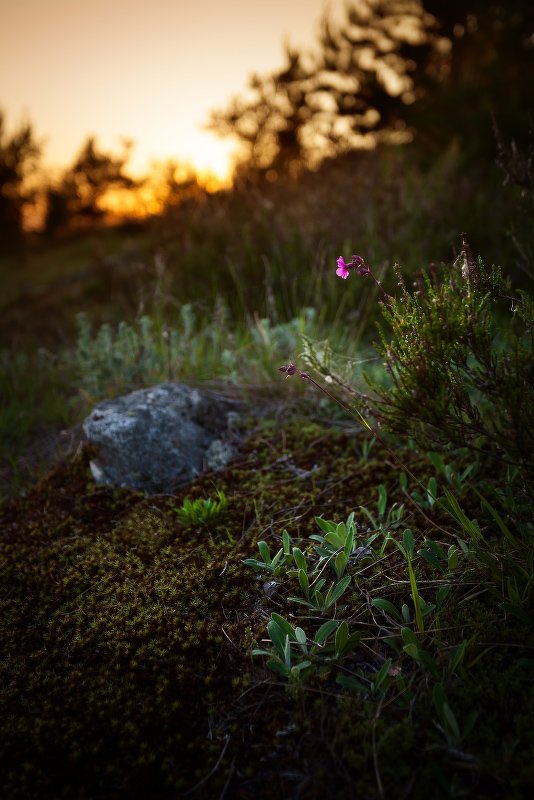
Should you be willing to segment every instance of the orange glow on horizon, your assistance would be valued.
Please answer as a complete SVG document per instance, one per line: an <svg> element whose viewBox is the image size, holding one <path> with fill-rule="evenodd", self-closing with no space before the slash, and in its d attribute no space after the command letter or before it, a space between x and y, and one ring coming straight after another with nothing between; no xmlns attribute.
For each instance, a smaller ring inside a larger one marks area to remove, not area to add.
<svg viewBox="0 0 534 800"><path fill-rule="evenodd" d="M135 189L113 189L107 192L99 203L100 209L110 215L112 221L124 219L143 219L160 214L168 207L179 203L190 197L199 197L204 192L211 194L230 187L232 183L230 173L222 177L213 172L206 171L202 172L194 170L191 166L177 168L174 173L177 188L174 193L170 190L169 186L161 177L154 175L144 184Z"/></svg>
<svg viewBox="0 0 534 800"><path fill-rule="evenodd" d="M244 92L251 72L265 74L282 66L284 40L298 47L311 46L324 7L341 7L345 0L272 0L268 3L245 0L196 0L195 4L170 0L90 0L21 0L17 2L0 2L0 67L3 87L0 102L9 128L17 128L21 121L31 121L37 139L43 143L43 167L60 171L72 164L87 136L94 135L100 149L107 151L120 149L121 136L130 138L135 143L127 170L137 177L148 172L151 161L173 158L190 163L211 188L229 181L235 144L204 129L212 110L226 107L230 98Z"/></svg>

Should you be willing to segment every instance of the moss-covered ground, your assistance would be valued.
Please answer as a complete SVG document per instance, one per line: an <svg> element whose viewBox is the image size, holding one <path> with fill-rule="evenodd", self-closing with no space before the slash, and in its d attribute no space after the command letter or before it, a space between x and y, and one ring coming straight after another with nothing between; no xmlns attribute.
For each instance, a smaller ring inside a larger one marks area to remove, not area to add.
<svg viewBox="0 0 534 800"><path fill-rule="evenodd" d="M239 457L223 471L203 476L174 496L149 497L92 483L86 450L59 465L24 496L6 501L0 509L2 627L0 763L4 798L194 798L429 798L434 797L525 798L534 784L534 738L530 715L534 690L528 665L534 643L532 626L503 612L476 575L471 585L453 586L450 598L429 625L427 644L439 664L459 641L472 639L465 658L446 684L448 701L461 723L473 709L479 716L462 748L447 748L436 727L431 697L432 678L399 648L386 644L392 637L390 621L370 604L374 595L410 603L405 563L394 545L355 577L338 610L363 637L349 664L371 675L391 656L391 676L403 676L411 692L392 691L381 696L348 691L334 681L338 669L308 679L300 689L265 668L265 658L251 656L251 649L266 638L266 624L273 610L289 619L297 612L303 627L314 626L314 614L287 602L296 585L267 585L268 579L241 562L258 554L256 542L263 539L277 549L284 528L306 548L319 516L341 522L354 509L360 532L366 529L360 506L376 506L377 486L384 483L392 501L400 500L397 465L377 443L365 460L360 453L364 434L300 418L254 426L241 446ZM217 488L227 495L228 511L208 527L180 525L175 510L185 498L214 497ZM431 531L431 522L409 507L406 520L418 540ZM420 564L417 577L428 601L435 593L439 576ZM416 473L430 469L424 459L411 451L400 454ZM436 536L446 540L445 527Z"/></svg>

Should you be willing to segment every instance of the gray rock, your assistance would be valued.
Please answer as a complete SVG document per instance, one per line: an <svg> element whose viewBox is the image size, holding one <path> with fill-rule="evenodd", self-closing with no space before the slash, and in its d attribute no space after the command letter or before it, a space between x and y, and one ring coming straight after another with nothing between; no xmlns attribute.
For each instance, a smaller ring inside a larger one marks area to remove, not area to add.
<svg viewBox="0 0 534 800"><path fill-rule="evenodd" d="M96 454L90 465L95 482L132 488L148 493L171 492L179 485L193 478L205 469L222 469L236 453L227 438L230 422L235 422L235 415L228 401L213 397L182 384L167 383L136 391L117 399L101 402L84 421L83 429L87 439L95 448Z"/></svg>

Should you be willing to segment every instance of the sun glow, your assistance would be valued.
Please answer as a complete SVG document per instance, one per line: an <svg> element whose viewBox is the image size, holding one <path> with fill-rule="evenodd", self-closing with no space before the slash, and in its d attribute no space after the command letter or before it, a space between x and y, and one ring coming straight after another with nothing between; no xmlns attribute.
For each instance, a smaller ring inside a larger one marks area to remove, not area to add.
<svg viewBox="0 0 534 800"><path fill-rule="evenodd" d="M139 186L132 189L111 189L100 199L99 206L111 223L124 218L141 219L162 213L167 207L178 204L187 199L198 198L205 193L213 193L231 186L232 180L232 154L227 143L202 141L197 154L186 159L169 157L151 161L149 167L141 170L137 162L137 169L129 171L140 181Z"/></svg>

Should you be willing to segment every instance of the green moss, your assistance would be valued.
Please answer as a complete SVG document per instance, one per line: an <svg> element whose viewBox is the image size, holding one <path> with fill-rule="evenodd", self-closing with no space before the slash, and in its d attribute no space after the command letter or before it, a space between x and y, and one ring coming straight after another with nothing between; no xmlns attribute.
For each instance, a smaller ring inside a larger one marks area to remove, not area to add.
<svg viewBox="0 0 534 800"><path fill-rule="evenodd" d="M24 497L5 503L0 509L0 548L4 655L0 664L1 694L0 755L6 779L4 797L40 798L177 797L199 783L195 798L216 798L225 790L234 797L378 797L377 768L387 796L400 798L412 785L415 796L440 796L435 781L456 774L445 753L425 750L436 741L429 690L418 690L411 705L386 701L378 714L375 700L341 691L333 680L337 671L311 680L304 691L286 689L249 650L265 636L265 624L272 610L288 615L295 610L282 594L270 599L263 591L264 580L242 564L263 538L276 547L284 527L296 538L315 533L315 515L338 520L365 503L375 504L377 483L385 482L392 500L398 500L395 471L377 445L371 461L358 462L355 434L312 423L289 422L259 427L243 444L239 458L223 472L200 478L174 497L152 497L94 485L89 478L88 453L58 468ZM450 704L461 720L475 706L481 715L467 746L480 761L480 786L491 789L489 796L505 796L503 785L518 797L532 775L528 756L532 743L526 703L533 701L527 673L516 666L519 650L503 645L531 641L531 633L517 623L505 622L495 605L483 597L464 606L451 603L440 613L448 647L475 633L480 641L502 642L475 661L482 645L470 650L461 673L446 685ZM366 643L346 665L372 676L384 658L395 654L384 644L388 621L370 611L369 598L394 576L400 581L388 596L411 602L395 547L388 556L386 573L376 565L347 593L352 625L361 627ZM180 525L174 510L185 497L211 496L216 486L229 498L226 515L206 528ZM400 652L393 660L409 679L414 664ZM409 520L417 539L427 532Z"/></svg>

